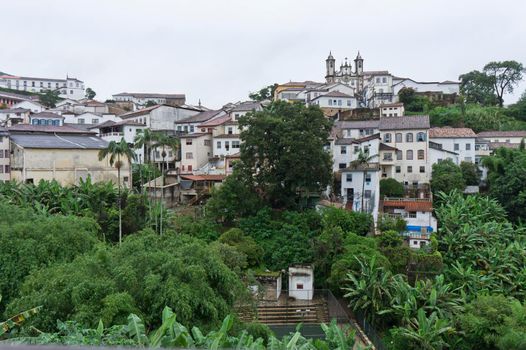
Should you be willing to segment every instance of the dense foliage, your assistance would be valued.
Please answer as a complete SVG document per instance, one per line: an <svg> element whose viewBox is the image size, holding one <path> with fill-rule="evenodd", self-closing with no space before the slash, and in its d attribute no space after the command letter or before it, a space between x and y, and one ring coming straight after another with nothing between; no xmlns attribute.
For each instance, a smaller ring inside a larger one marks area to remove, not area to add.
<svg viewBox="0 0 526 350"><path fill-rule="evenodd" d="M404 187L403 184L392 178L387 178L389 179L381 179L380 182L380 194L381 198L386 197L384 196L391 197L403 197L405 193Z"/></svg>
<svg viewBox="0 0 526 350"><path fill-rule="evenodd" d="M431 187L434 194L441 192L449 193L453 190L463 191L466 185L462 172L461 168L457 165L450 159L446 159L432 165L432 172Z"/></svg>
<svg viewBox="0 0 526 350"><path fill-rule="evenodd" d="M46 312L35 316L32 324L42 330L50 330L57 319L78 321L83 324L95 326L100 318L106 324L116 324L124 322L130 312L139 313L149 325L155 325L158 315L166 305L172 307L177 313L181 322L188 325L214 325L229 313L236 297L244 295L242 286L237 276L224 265L219 256L201 241L190 237L168 233L160 236L148 230L127 237L120 246L100 245L92 253L79 256L71 262L59 264L34 272L23 284L19 296L8 305L8 312L13 313L32 305L42 305Z"/></svg>

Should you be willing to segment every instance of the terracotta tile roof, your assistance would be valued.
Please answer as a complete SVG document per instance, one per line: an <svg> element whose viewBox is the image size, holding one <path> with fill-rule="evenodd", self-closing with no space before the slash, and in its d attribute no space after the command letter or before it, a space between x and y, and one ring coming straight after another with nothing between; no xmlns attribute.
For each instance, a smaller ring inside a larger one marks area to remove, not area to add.
<svg viewBox="0 0 526 350"><path fill-rule="evenodd" d="M238 134L223 134L219 135L213 137L215 138L230 139L239 139L240 137L240 135Z"/></svg>
<svg viewBox="0 0 526 350"><path fill-rule="evenodd" d="M395 147L393 147L383 143L380 143L379 148L380 151L392 151L399 150Z"/></svg>
<svg viewBox="0 0 526 350"><path fill-rule="evenodd" d="M225 177L225 175L181 175L181 178L185 180L200 181L222 181Z"/></svg>
<svg viewBox="0 0 526 350"><path fill-rule="evenodd" d="M433 208L432 207L432 201L407 200L383 200L383 206L386 207L404 208L408 212L414 212L418 211L425 212L432 212Z"/></svg>
<svg viewBox="0 0 526 350"><path fill-rule="evenodd" d="M417 129L429 129L430 125L429 116L427 115L417 115L413 116L387 117L382 117L380 121L379 130L394 130Z"/></svg>
<svg viewBox="0 0 526 350"><path fill-rule="evenodd" d="M82 130L69 126L61 126L39 125L21 124L17 124L7 128L11 132L29 132L52 133L76 133L89 134L93 134L93 132Z"/></svg>
<svg viewBox="0 0 526 350"><path fill-rule="evenodd" d="M462 128L444 127L440 128L436 127L429 130L429 137L432 138L474 138L477 136L471 128Z"/></svg>
<svg viewBox="0 0 526 350"><path fill-rule="evenodd" d="M229 116L228 114L226 115L209 120L206 121L198 126L199 128L202 127L213 127L221 125L231 120L230 114Z"/></svg>
<svg viewBox="0 0 526 350"><path fill-rule="evenodd" d="M335 126L340 128L343 129L355 129L376 128L374 129L379 128L380 122L381 121L377 119L376 120L372 120L350 121L339 121L335 123Z"/></svg>
<svg viewBox="0 0 526 350"><path fill-rule="evenodd" d="M112 96L131 96L137 98L160 98L171 99L173 98L178 99L185 98L185 94L172 94L152 93L134 93L122 92L124 93L119 93Z"/></svg>
<svg viewBox="0 0 526 350"><path fill-rule="evenodd" d="M338 91L333 91L326 94L318 96L313 99L314 100L325 97L338 97L347 98L351 98L353 97L349 95Z"/></svg>
<svg viewBox="0 0 526 350"><path fill-rule="evenodd" d="M477 137L506 137L526 137L526 131L484 131L486 132L481 132L477 134Z"/></svg>
<svg viewBox="0 0 526 350"><path fill-rule="evenodd" d="M387 104L383 104L379 106L380 108L391 107L402 107L405 105L402 103L391 103Z"/></svg>

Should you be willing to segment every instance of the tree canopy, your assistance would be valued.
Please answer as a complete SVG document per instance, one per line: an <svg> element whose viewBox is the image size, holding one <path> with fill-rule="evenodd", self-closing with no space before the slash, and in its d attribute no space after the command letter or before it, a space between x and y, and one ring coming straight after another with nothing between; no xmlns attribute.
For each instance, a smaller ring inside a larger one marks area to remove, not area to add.
<svg viewBox="0 0 526 350"><path fill-rule="evenodd" d="M437 163L432 165L432 172L431 187L434 193L443 192L448 193L455 189L458 190L463 191L466 185L464 178L463 179L461 168L457 165L451 160L447 159L448 160L443 160Z"/></svg>
<svg viewBox="0 0 526 350"><path fill-rule="evenodd" d="M91 100L92 99L96 96L96 92L92 89L89 86L87 89L86 87L85 94L86 98Z"/></svg>
<svg viewBox="0 0 526 350"><path fill-rule="evenodd" d="M278 85L279 84L273 84L262 88L258 91L249 93L249 98L252 100L257 101L272 100L274 96L274 92Z"/></svg>

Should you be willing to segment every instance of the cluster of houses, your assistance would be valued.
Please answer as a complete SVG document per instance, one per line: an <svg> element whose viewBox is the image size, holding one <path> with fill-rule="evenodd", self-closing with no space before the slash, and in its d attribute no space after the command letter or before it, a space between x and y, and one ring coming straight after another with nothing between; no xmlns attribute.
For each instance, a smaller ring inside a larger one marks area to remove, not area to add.
<svg viewBox="0 0 526 350"><path fill-rule="evenodd" d="M179 149L153 148L147 156L144 148L135 149L136 163L153 162L164 172L161 179L154 179L143 185L155 196L162 196L168 205L200 203L213 187L221 183L232 171L234 162L239 159L241 142L238 119L249 112L262 110L268 101L259 102L251 101L229 103L218 109L210 109L200 105L188 105L184 94L130 93L124 92L113 95L113 99L103 102L84 98L84 82L69 77L64 80L8 76L0 76L0 87L10 88L9 92L0 91L0 156L0 181L35 182L54 179L65 185L75 184L89 176L94 181L117 181L117 172L107 159L99 160L98 153L112 141L124 140L132 146L137 136L147 129L179 140ZM365 71L363 57L358 53L353 66L346 58L337 71L333 54L327 58L325 82L290 82L277 85L273 99L319 106L326 117L335 121L327 149L333 156L334 185L325 192L328 201L351 210L371 213L376 222L384 217L403 218L407 224L407 236L411 247L420 247L426 244L437 223L434 217L430 187L432 165L446 159L456 163L469 162L479 165L482 158L498 147L517 147L526 135L526 131L490 131L477 134L468 128L432 128L428 115L406 115L403 103L398 102L398 92L405 87L411 87L417 93L443 104L454 102L459 90L458 82L422 82L394 76L387 71ZM54 108L46 108L33 96L15 91L41 92L47 89L58 89L62 98ZM380 192L380 180L392 178L403 184L406 194L399 198L383 197ZM120 181L126 186L132 186L130 164L123 164ZM485 177L485 170L479 166L481 179Z"/></svg>

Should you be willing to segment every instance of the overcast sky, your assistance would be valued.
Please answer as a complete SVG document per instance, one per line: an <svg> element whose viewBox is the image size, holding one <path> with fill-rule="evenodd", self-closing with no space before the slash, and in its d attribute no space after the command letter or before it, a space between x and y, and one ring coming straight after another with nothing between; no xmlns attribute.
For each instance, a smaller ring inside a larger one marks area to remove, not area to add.
<svg viewBox="0 0 526 350"><path fill-rule="evenodd" d="M483 67L487 62L495 60L516 60L526 64L526 1L520 0L377 0L373 1L337 0L194 0L188 1L162 0L0 0L2 44L0 48L0 70L15 75L59 78L68 74L82 80L96 91L98 99L104 100L119 92L145 92L186 93L188 103L195 104L200 99L205 106L219 107L226 103L247 99L248 92L272 83L303 80L324 81L325 61L330 49L339 64L346 56L353 60L360 49L366 70L389 70L392 74L424 81L455 80L462 73ZM523 82L514 95L505 98L506 103L513 102L526 88Z"/></svg>

